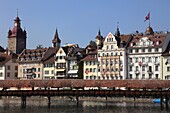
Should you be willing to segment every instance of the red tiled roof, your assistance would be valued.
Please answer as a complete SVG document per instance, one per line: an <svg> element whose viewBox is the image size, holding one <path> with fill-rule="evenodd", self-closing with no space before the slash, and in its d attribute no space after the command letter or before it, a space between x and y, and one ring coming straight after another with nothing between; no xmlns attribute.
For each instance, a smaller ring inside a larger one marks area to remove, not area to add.
<svg viewBox="0 0 170 113"><path fill-rule="evenodd" d="M3 65L11 59L12 59L12 55L2 54L0 54L0 65Z"/></svg>
<svg viewBox="0 0 170 113"><path fill-rule="evenodd" d="M130 43L136 44L136 42L138 42L141 38L146 37L150 40L154 42L153 43L154 47L153 45L152 48L161 47L163 43L166 38L166 35L164 34L157 34L153 35L139 35L133 36L133 38L128 45L129 48L134 48L134 46L131 46ZM159 41L159 44L156 44L157 41Z"/></svg>

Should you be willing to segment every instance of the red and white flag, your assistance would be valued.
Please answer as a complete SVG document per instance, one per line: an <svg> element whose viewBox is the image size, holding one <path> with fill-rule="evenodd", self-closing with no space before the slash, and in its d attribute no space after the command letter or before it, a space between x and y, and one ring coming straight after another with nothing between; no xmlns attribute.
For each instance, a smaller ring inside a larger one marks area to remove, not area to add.
<svg viewBox="0 0 170 113"><path fill-rule="evenodd" d="M150 11L145 18L144 23L145 21L150 19Z"/></svg>

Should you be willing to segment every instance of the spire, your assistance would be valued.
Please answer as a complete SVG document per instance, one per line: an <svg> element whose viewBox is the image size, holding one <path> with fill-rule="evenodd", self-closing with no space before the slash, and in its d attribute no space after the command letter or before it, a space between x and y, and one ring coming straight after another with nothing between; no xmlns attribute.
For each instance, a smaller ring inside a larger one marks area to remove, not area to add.
<svg viewBox="0 0 170 113"><path fill-rule="evenodd" d="M100 29L99 27L98 35L101 35Z"/></svg>
<svg viewBox="0 0 170 113"><path fill-rule="evenodd" d="M56 27L56 32L54 37L52 41L53 45L53 47L56 47L56 44L60 46L61 40L59 38L58 31Z"/></svg>
<svg viewBox="0 0 170 113"><path fill-rule="evenodd" d="M115 33L116 36L120 36L119 25L118 27L119 22L117 22L117 29Z"/></svg>

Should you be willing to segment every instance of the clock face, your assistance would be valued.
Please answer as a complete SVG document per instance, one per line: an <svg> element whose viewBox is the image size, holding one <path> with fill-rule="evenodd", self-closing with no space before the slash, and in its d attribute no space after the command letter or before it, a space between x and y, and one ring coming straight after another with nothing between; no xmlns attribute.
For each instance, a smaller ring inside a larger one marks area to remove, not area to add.
<svg viewBox="0 0 170 113"><path fill-rule="evenodd" d="M17 23L15 23L14 26L17 26Z"/></svg>

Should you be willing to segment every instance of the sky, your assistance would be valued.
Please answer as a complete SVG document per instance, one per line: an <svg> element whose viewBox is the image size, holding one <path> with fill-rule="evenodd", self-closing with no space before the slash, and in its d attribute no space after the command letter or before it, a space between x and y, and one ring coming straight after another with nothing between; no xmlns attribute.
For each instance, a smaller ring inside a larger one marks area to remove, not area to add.
<svg viewBox="0 0 170 113"><path fill-rule="evenodd" d="M7 34L10 27L11 30L14 26L14 20L17 15L17 8L18 10L18 15L21 20L21 27L27 31L27 49L33 49L40 44L44 47L48 47L52 46L52 40L54 37L56 29L58 29L58 33L61 40L61 45L65 45L66 43L70 43L79 44L80 47L86 47L92 39L94 41L100 28L101 35L105 37L110 32L115 33L117 26L117 22L119 27L121 34L128 34L133 33L138 30L140 32L144 32L148 26L148 21L144 22L146 16L150 11L150 20L151 26L154 31L170 31L170 0L0 0L0 46L7 48Z"/></svg>

